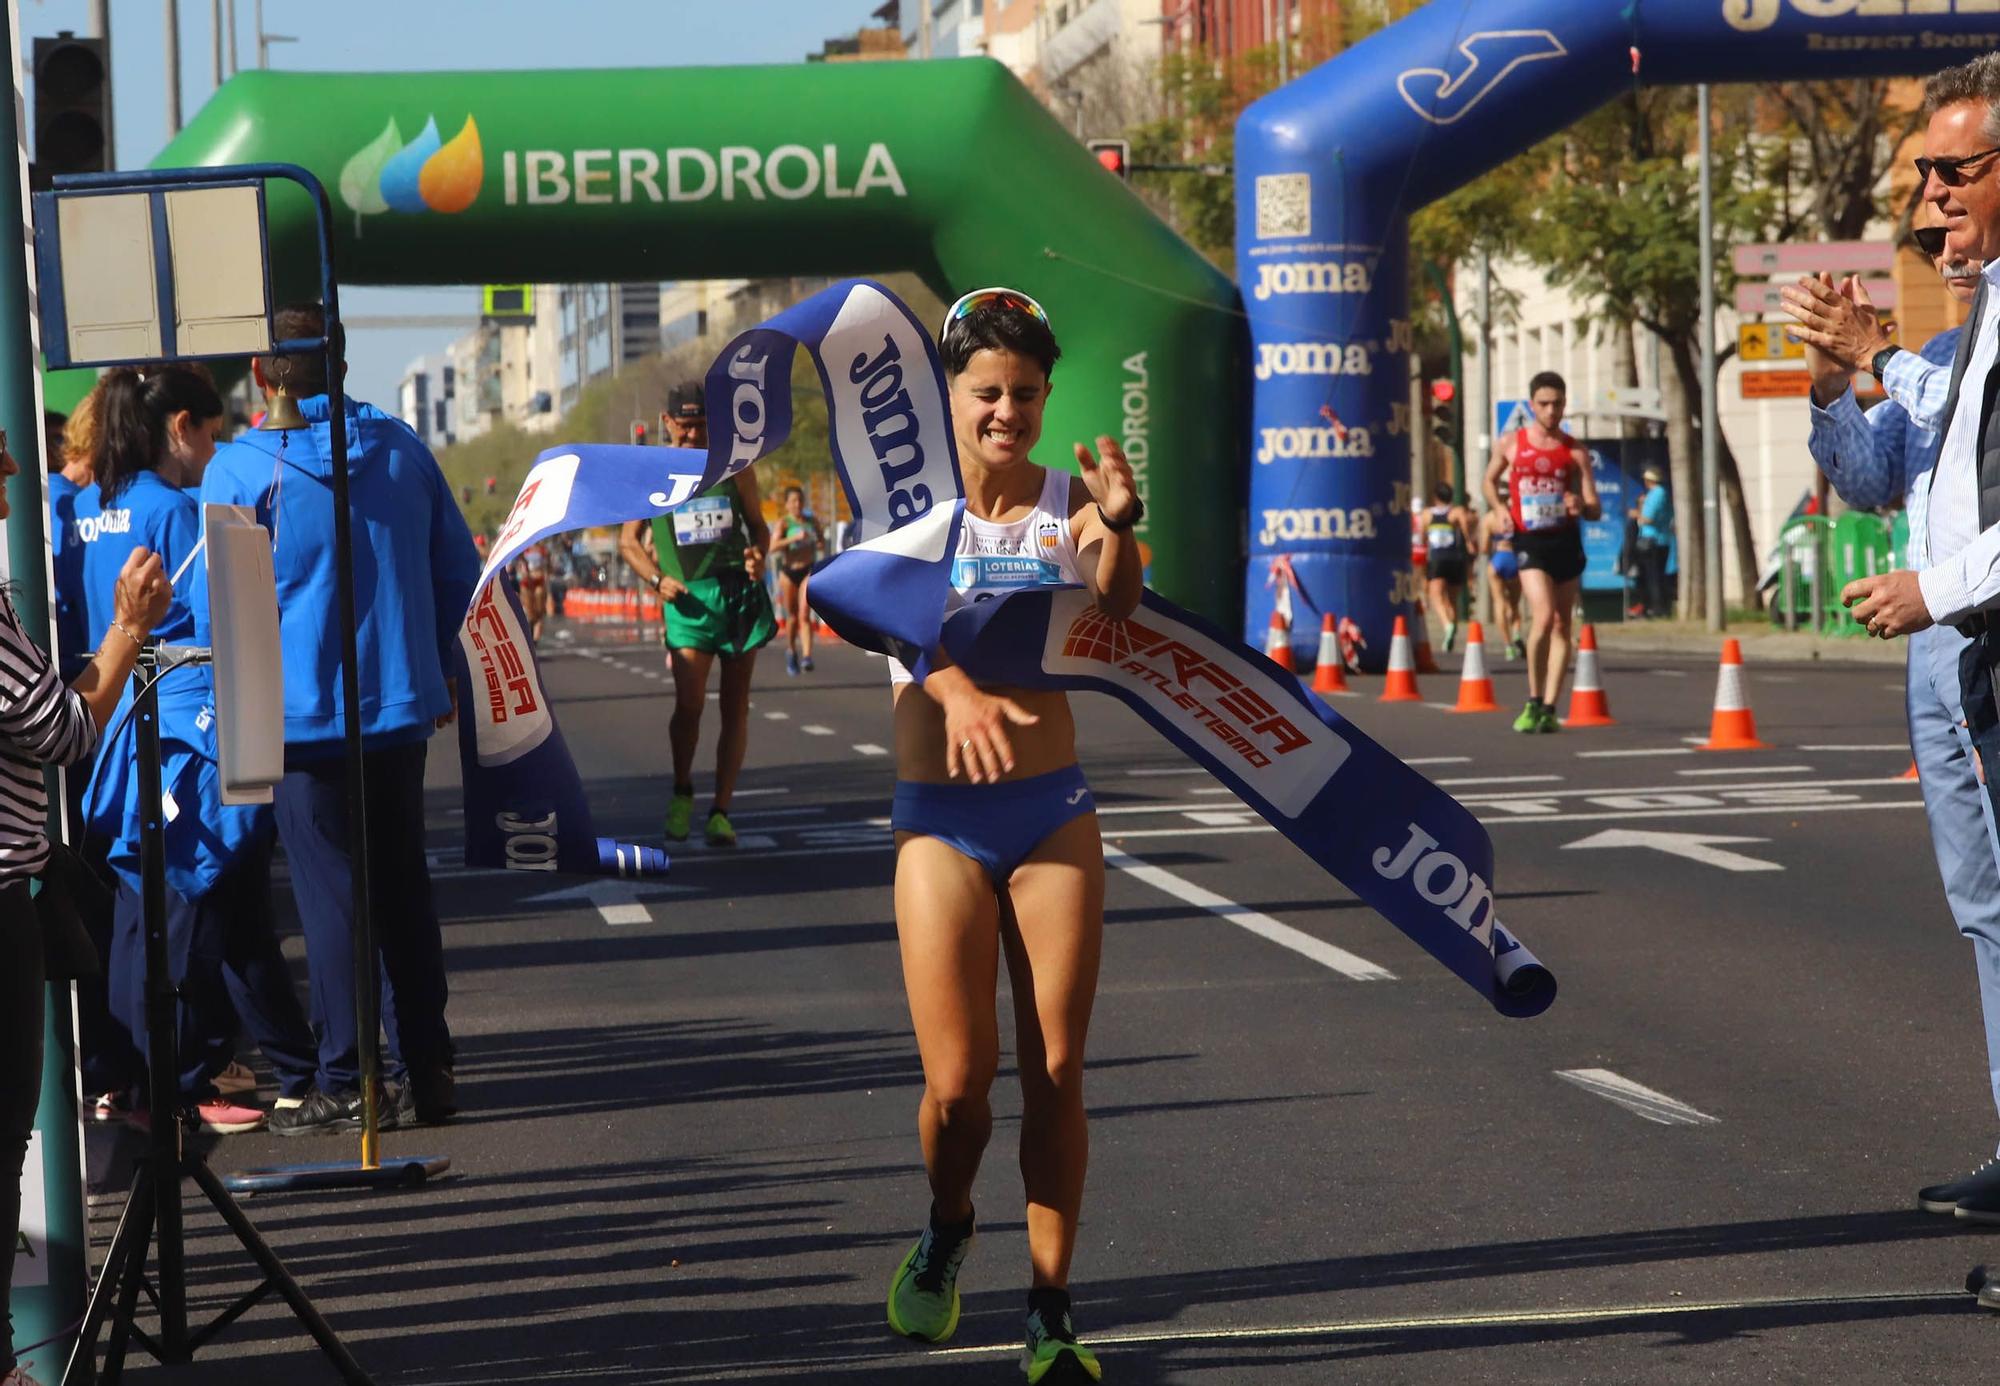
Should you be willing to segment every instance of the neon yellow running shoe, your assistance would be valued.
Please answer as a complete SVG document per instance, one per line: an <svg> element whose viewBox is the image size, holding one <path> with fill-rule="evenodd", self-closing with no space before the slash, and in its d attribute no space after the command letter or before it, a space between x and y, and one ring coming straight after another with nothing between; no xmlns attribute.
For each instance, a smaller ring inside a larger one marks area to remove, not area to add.
<svg viewBox="0 0 2000 1386"><path fill-rule="evenodd" d="M1051 1385L1102 1381L1102 1368L1092 1353L1076 1341L1069 1317L1065 1312L1052 1322L1038 1310L1028 1315L1026 1344L1021 1360L1022 1369L1030 1386L1038 1386L1046 1380Z"/></svg>
<svg viewBox="0 0 2000 1386"><path fill-rule="evenodd" d="M890 1287L887 1302L887 1319L892 1330L900 1335L934 1343L946 1342L954 1333L960 1317L961 1302L956 1283L958 1272L975 1238L974 1231L949 1244L944 1244L935 1227L928 1225L896 1271Z"/></svg>
<svg viewBox="0 0 2000 1386"><path fill-rule="evenodd" d="M733 847L738 844L736 831L723 811L717 809L712 811L705 824L705 839L708 845L719 847Z"/></svg>
<svg viewBox="0 0 2000 1386"><path fill-rule="evenodd" d="M671 797L665 820L664 835L669 840L679 842L688 839L693 811L693 796L691 792L686 794L676 793Z"/></svg>

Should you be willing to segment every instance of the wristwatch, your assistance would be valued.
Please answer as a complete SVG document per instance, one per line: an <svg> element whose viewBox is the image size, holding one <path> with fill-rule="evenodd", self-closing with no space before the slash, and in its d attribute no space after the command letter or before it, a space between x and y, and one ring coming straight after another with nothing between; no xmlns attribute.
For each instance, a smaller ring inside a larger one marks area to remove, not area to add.
<svg viewBox="0 0 2000 1386"><path fill-rule="evenodd" d="M1899 346L1892 344L1877 351L1870 359L1869 371L1878 382L1883 380L1885 370L1890 360L1903 349Z"/></svg>

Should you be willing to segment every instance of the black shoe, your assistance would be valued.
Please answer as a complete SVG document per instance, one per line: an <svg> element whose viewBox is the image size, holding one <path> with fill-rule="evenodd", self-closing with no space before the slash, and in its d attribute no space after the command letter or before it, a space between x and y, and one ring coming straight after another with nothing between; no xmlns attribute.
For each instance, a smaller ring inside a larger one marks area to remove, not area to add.
<svg viewBox="0 0 2000 1386"><path fill-rule="evenodd" d="M266 1119L266 1130L280 1136L301 1136L360 1130L363 1124L361 1094L357 1091L330 1095L315 1087L298 1107L273 1110ZM398 1124L395 1102L385 1102L378 1108L378 1130L393 1130Z"/></svg>
<svg viewBox="0 0 2000 1386"><path fill-rule="evenodd" d="M1937 1214L1969 1216L1976 1221L2000 1221L2000 1156L1995 1156L1972 1172L1955 1180L1919 1189L1917 1197L1920 1208L1924 1211ZM1972 1214L1960 1213L1963 1203L1973 1199L1979 1200L1979 1211ZM1980 1211L1991 1216L1981 1217Z"/></svg>
<svg viewBox="0 0 2000 1386"><path fill-rule="evenodd" d="M406 1124L437 1125L445 1122L457 1114L454 1074L449 1066L440 1064L424 1068L412 1068L399 1093L396 1108L399 1118Z"/></svg>

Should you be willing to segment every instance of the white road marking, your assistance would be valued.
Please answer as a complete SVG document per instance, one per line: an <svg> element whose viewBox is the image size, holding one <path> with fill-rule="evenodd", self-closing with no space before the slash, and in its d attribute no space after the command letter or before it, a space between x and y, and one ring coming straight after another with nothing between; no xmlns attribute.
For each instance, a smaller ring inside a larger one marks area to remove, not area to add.
<svg viewBox="0 0 2000 1386"><path fill-rule="evenodd" d="M733 792L732 799L791 794L792 790L786 787L767 787L769 788L738 789Z"/></svg>
<svg viewBox="0 0 2000 1386"><path fill-rule="evenodd" d="M1166 767L1162 768L1141 768L1128 771L1129 775L1137 777L1194 775L1208 773L1203 767Z"/></svg>
<svg viewBox="0 0 2000 1386"><path fill-rule="evenodd" d="M1232 826L1259 821L1260 817L1254 810L1246 809L1230 810L1204 810L1186 811L1183 816L1192 821L1207 827Z"/></svg>
<svg viewBox="0 0 2000 1386"><path fill-rule="evenodd" d="M767 711L762 715L768 720L780 721L789 720L789 714L782 711L773 710Z"/></svg>
<svg viewBox="0 0 2000 1386"><path fill-rule="evenodd" d="M1678 775L1689 777L1715 777L1741 775L1804 773L1810 773L1814 767L1803 765L1786 765L1782 766L1762 766L1692 769L1675 771Z"/></svg>
<svg viewBox="0 0 2000 1386"><path fill-rule="evenodd" d="M1922 800L1913 798L1901 801L1682 809L1489 817L1476 814L1480 822L1489 826L1511 823L1552 824L1699 817L1705 818L1892 809L1922 809ZM1106 837L1117 841L1175 837L1187 839L1188 829L1179 826L1160 829L1112 829ZM1263 823L1238 827L1215 827L1205 830L1208 836L1278 831Z"/></svg>
<svg viewBox="0 0 2000 1386"><path fill-rule="evenodd" d="M1666 669L1656 669L1649 672L1656 676L1675 678L1684 678L1688 676L1687 671Z"/></svg>
<svg viewBox="0 0 2000 1386"><path fill-rule="evenodd" d="M1355 981L1395 980L1394 974L1381 966L1270 917L1240 905L1158 867L1153 867L1114 847L1105 848L1105 862L1187 904L1208 911L1259 936L1305 956Z"/></svg>
<svg viewBox="0 0 2000 1386"><path fill-rule="evenodd" d="M857 753L864 756L884 756L888 754L887 748L871 743L855 743L852 748Z"/></svg>
<svg viewBox="0 0 2000 1386"><path fill-rule="evenodd" d="M1681 747L1642 749L1581 751L1576 754L1581 758L1631 758L1688 755L1694 754L1692 749Z"/></svg>
<svg viewBox="0 0 2000 1386"><path fill-rule="evenodd" d="M1908 753L1910 749L1908 743L1897 743L1865 744L1803 744L1798 749L1813 752L1893 752L1901 754Z"/></svg>
<svg viewBox="0 0 2000 1386"><path fill-rule="evenodd" d="M631 881L598 879L522 898L522 903L554 903L570 901L586 901L596 907L604 923L614 927L652 923L652 916L640 897L696 893L696 888L652 880Z"/></svg>
<svg viewBox="0 0 2000 1386"><path fill-rule="evenodd" d="M1555 1076L1616 1104L1649 1121L1665 1125L1700 1125L1719 1124L1719 1119L1606 1069L1557 1070Z"/></svg>
<svg viewBox="0 0 2000 1386"><path fill-rule="evenodd" d="M1233 794L1234 790L1225 785L1216 785L1192 788L1187 792L1191 794L1208 796Z"/></svg>
<svg viewBox="0 0 2000 1386"><path fill-rule="evenodd" d="M1411 766L1444 765L1449 764L1469 764L1473 758L1469 756L1437 756L1435 757L1407 758L1404 763Z"/></svg>
<svg viewBox="0 0 2000 1386"><path fill-rule="evenodd" d="M831 736L835 734L832 728L816 724L803 724L799 729L805 734L816 736Z"/></svg>
<svg viewBox="0 0 2000 1386"><path fill-rule="evenodd" d="M762 822L769 819L817 816L826 813L825 806L800 806L802 807L761 809L731 814L732 822L739 823L749 821Z"/></svg>
<svg viewBox="0 0 2000 1386"><path fill-rule="evenodd" d="M1752 676L1755 681L1764 683L1779 684L1786 684L1795 683L1799 680L1794 676L1760 674Z"/></svg>
<svg viewBox="0 0 2000 1386"><path fill-rule="evenodd" d="M1732 872L1781 871L1785 869L1782 864L1726 850L1718 844L1765 843L1770 839L1712 834L1608 829L1577 841L1565 844L1563 850L1631 848L1655 850Z"/></svg>
<svg viewBox="0 0 2000 1386"><path fill-rule="evenodd" d="M1540 783L1559 782L1564 778L1560 775L1548 774L1439 779L1433 782L1441 787L1457 787L1487 784Z"/></svg>

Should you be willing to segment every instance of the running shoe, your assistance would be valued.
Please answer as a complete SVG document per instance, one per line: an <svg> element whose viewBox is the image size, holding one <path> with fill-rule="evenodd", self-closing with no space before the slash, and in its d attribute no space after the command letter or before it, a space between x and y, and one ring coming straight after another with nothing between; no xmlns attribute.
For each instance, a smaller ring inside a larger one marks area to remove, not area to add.
<svg viewBox="0 0 2000 1386"><path fill-rule="evenodd" d="M1458 622L1448 622L1445 627L1444 644L1444 649L1448 654L1454 650L1459 630Z"/></svg>
<svg viewBox="0 0 2000 1386"><path fill-rule="evenodd" d="M1538 710L1538 719L1534 729L1538 733L1554 733L1562 729L1553 704L1541 704Z"/></svg>
<svg viewBox="0 0 2000 1386"><path fill-rule="evenodd" d="M1954 1214L1963 1200L1978 1198L2000 1201L2000 1157L1995 1157L1965 1176L1949 1181L1924 1187L1917 1192L1918 1205L1924 1211L1948 1216Z"/></svg>
<svg viewBox="0 0 2000 1386"><path fill-rule="evenodd" d="M726 814L721 809L715 809L708 817L705 827L705 841L709 846L720 847L734 847L737 843L737 834Z"/></svg>
<svg viewBox="0 0 2000 1386"><path fill-rule="evenodd" d="M1506 649L1506 657L1510 660L1517 661L1525 659L1525 646L1520 642L1516 641L1508 645Z"/></svg>
<svg viewBox="0 0 2000 1386"><path fill-rule="evenodd" d="M961 1302L956 1279L977 1233L971 1231L947 1244L936 1227L929 1224L896 1271L887 1298L887 1317L891 1329L900 1335L934 1343L950 1339L960 1319Z"/></svg>
<svg viewBox="0 0 2000 1386"><path fill-rule="evenodd" d="M1026 1343L1021 1360L1022 1369L1030 1385L1102 1381L1102 1369L1094 1355L1076 1340L1068 1314L1061 1314L1052 1323L1038 1310L1028 1315Z"/></svg>
<svg viewBox="0 0 2000 1386"><path fill-rule="evenodd" d="M202 1131L217 1134L238 1134L259 1129L265 1124L265 1113L256 1107L246 1105L230 1097L218 1096L198 1102L195 1109Z"/></svg>
<svg viewBox="0 0 2000 1386"><path fill-rule="evenodd" d="M671 797L665 820L664 835L668 840L677 842L686 840L689 834L693 810L693 797L691 792L686 794L676 793Z"/></svg>
<svg viewBox="0 0 2000 1386"><path fill-rule="evenodd" d="M811 674L814 670L814 662L811 656L807 655L800 658L800 667L803 672Z"/></svg>
<svg viewBox="0 0 2000 1386"><path fill-rule="evenodd" d="M1538 729L1540 703L1531 699L1513 722L1513 729L1519 733L1533 733Z"/></svg>
<svg viewBox="0 0 2000 1386"><path fill-rule="evenodd" d="M87 1114L92 1120L107 1122L115 1121L120 1122L128 1120L133 1113L127 1092L107 1092L85 1100L84 1105Z"/></svg>
<svg viewBox="0 0 2000 1386"><path fill-rule="evenodd" d="M787 676L796 677L800 672L800 661L796 650L788 650L785 665Z"/></svg>

